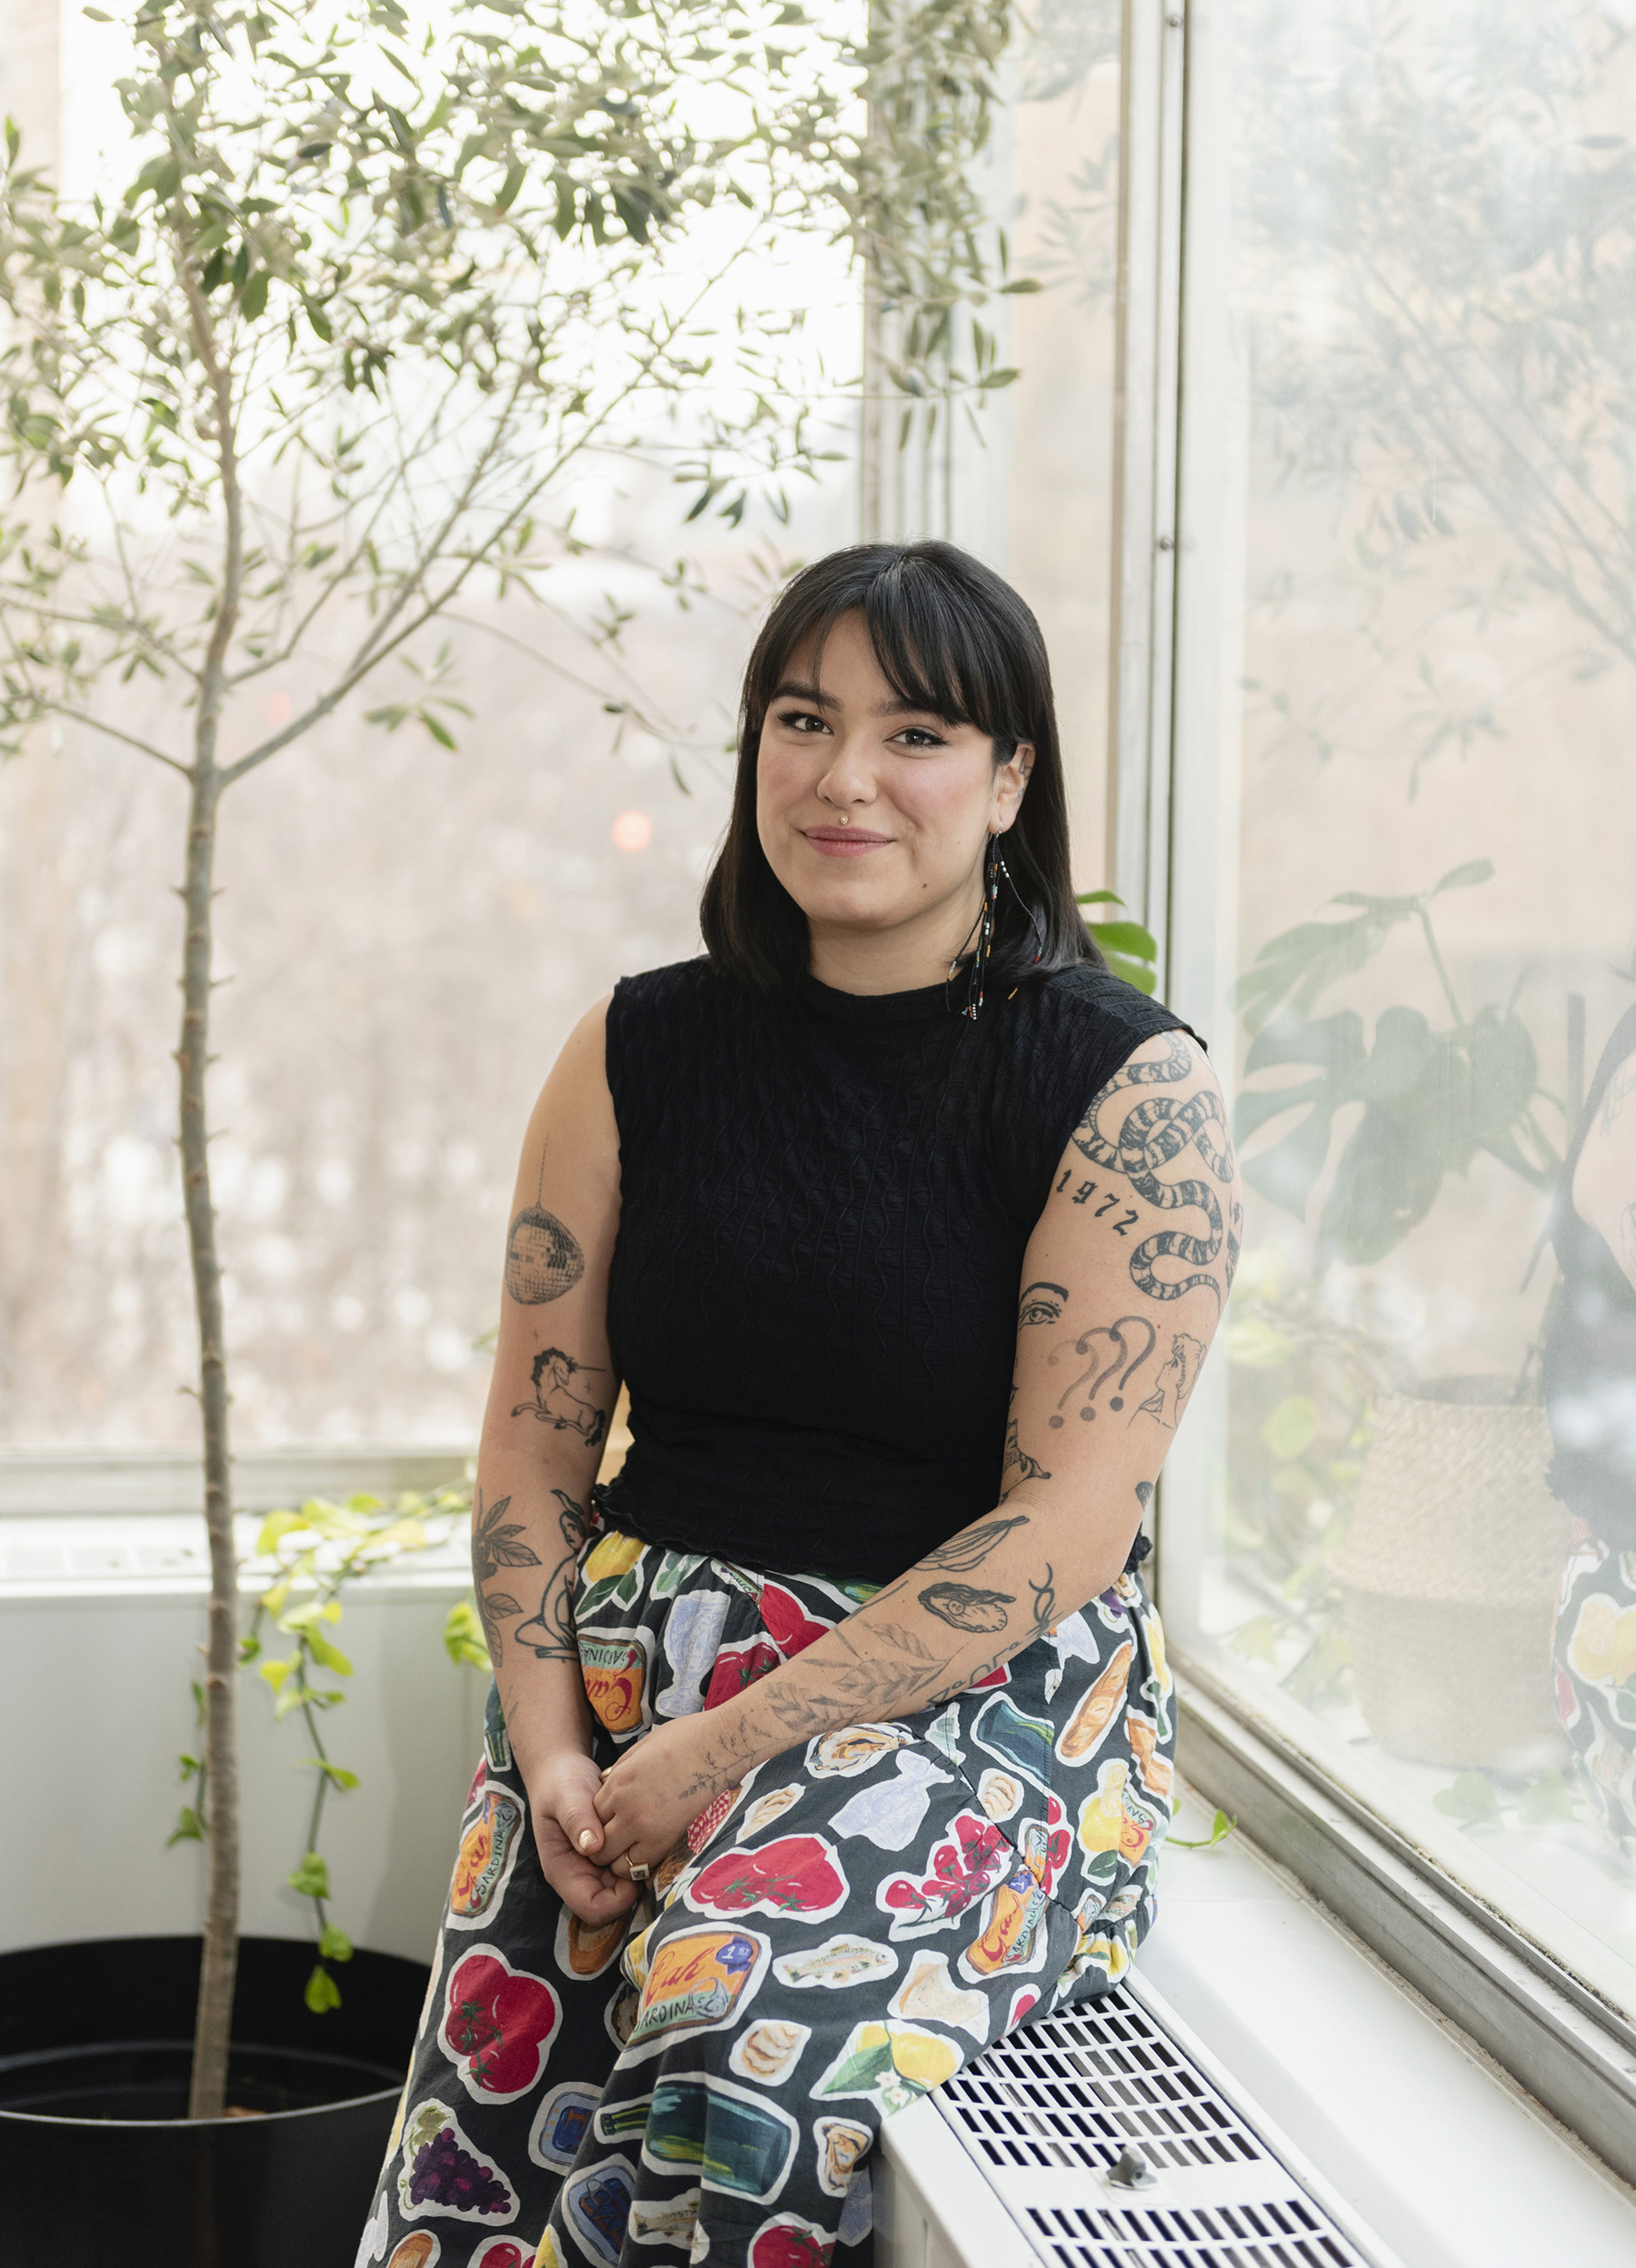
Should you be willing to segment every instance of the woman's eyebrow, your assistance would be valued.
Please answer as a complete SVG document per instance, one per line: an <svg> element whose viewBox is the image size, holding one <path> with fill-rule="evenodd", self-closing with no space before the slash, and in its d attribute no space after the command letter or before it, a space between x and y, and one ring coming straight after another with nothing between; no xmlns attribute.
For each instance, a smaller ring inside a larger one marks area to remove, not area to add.
<svg viewBox="0 0 1636 2268"><path fill-rule="evenodd" d="M832 710L838 709L841 704L834 697L826 694L815 685L789 681L780 683L770 698L770 702L784 699L799 699L816 708Z"/></svg>

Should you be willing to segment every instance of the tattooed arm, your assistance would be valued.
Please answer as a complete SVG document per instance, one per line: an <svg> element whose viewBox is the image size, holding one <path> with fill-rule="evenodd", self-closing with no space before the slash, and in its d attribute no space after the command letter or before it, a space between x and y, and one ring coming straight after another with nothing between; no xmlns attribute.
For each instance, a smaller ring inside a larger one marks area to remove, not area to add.
<svg viewBox="0 0 1636 2268"><path fill-rule="evenodd" d="M523 1147L507 1240L500 1328L479 1455L473 1523L473 1567L477 1600L514 1756L529 1790L542 1865L547 1876L582 1919L603 1921L629 1906L633 1893L596 1860L602 1832L592 1801L600 1776L590 1756L590 1723L570 1610L575 1558L589 1529L589 1501L618 1388L606 1331L607 1278L620 1208L618 1137L604 1071L605 1001L586 1014L569 1039L537 1101Z"/></svg>
<svg viewBox="0 0 1636 2268"><path fill-rule="evenodd" d="M1004 1440L1000 1503L783 1666L718 1709L652 1733L618 1761L597 1799L618 1871L626 1854L652 1864L708 1796L783 1748L841 1726L907 1715L966 1687L1117 1580L1220 1318L1238 1255L1241 1218L1236 1169L1219 1088L1204 1055L1182 1033L1170 1033L1142 1044L1091 1104L1060 1163L1025 1257L1011 1416Z"/></svg>

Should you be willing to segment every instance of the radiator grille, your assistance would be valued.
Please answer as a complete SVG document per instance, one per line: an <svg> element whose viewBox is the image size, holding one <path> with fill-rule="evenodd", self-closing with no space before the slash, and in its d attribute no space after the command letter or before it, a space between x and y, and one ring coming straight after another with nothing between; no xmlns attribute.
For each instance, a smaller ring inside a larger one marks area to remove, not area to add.
<svg viewBox="0 0 1636 2268"><path fill-rule="evenodd" d="M1043 2261L1062 2268L1369 2268L1364 2257L1286 2166L1276 2152L1162 2021L1163 2004L1144 1982L1138 1992L1126 1984L1016 2032L957 2073L933 2098ZM1108 2174L1132 2145L1145 2163L1152 2183L1140 2188L1120 2187Z"/></svg>
<svg viewBox="0 0 1636 2268"><path fill-rule="evenodd" d="M1022 2166L1112 2165L1128 2143L1136 2143L1152 2165L1182 2169L1246 2164L1267 2154L1238 2115L1140 2004L1117 1987L1100 2000L1012 2034L944 2084L943 2099L990 2164Z"/></svg>
<svg viewBox="0 0 1636 2268"><path fill-rule="evenodd" d="M1065 2268L1352 2268L1359 2257L1303 2198L1247 2205L1182 2208L1148 2207L1031 2209L1029 2218L1051 2255Z"/></svg>

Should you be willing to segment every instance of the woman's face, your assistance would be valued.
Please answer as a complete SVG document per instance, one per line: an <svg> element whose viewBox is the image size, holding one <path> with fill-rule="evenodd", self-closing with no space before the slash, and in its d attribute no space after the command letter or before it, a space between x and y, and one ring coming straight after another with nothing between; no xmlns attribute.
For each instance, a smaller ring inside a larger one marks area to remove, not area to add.
<svg viewBox="0 0 1636 2268"><path fill-rule="evenodd" d="M903 930L926 960L924 980L933 981L966 940L980 909L983 857L989 836L1008 830L1016 815L1034 751L1026 745L998 767L987 734L903 705L880 670L862 616L850 612L833 626L818 662L810 648L795 655L763 722L757 761L757 833L773 871L808 917L818 960L823 942Z"/></svg>

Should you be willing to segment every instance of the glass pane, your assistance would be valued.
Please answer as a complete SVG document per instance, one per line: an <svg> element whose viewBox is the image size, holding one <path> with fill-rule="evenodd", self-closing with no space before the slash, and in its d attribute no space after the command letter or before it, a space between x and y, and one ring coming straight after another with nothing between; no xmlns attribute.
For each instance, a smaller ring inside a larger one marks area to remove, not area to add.
<svg viewBox="0 0 1636 2268"><path fill-rule="evenodd" d="M1636 935L1631 719L1636 713L1636 45L1624 4L1383 11L1361 0L1242 0L1192 35L1172 998L1209 1032L1231 1077L1248 1190L1243 1255L1225 1344L1166 1494L1164 1597L1173 1636L1189 1652L1604 1992L1636 2009ZM1552 1205L1575 1141L1585 1145L1551 1245Z"/></svg>

